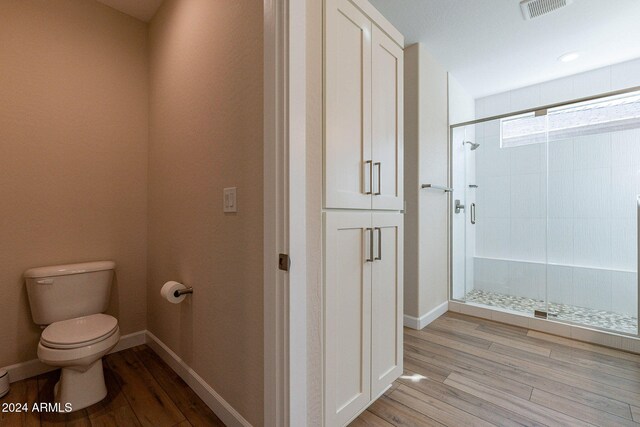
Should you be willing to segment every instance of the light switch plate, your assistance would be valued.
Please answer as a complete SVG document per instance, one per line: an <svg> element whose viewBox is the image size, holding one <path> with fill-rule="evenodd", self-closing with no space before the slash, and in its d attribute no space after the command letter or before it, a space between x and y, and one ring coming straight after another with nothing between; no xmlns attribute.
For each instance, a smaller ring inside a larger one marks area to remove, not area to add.
<svg viewBox="0 0 640 427"><path fill-rule="evenodd" d="M232 187L228 188L224 188L223 195L223 212L227 213L229 212L234 213L232 212L237 212L237 187Z"/></svg>

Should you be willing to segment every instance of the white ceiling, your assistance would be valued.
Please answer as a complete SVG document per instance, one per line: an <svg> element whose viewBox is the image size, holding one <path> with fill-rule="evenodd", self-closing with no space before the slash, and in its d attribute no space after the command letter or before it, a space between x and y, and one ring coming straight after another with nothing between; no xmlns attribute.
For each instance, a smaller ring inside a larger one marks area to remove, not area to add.
<svg viewBox="0 0 640 427"><path fill-rule="evenodd" d="M155 14L163 0L97 0L97 1L138 19L144 22L149 22Z"/></svg>
<svg viewBox="0 0 640 427"><path fill-rule="evenodd" d="M422 41L430 53L476 98L565 76L640 57L640 0L577 0L571 5L547 15L528 21L523 20L518 0L370 0L405 36L407 45ZM557 60L563 53L579 51L581 56L573 62L563 63Z"/></svg>

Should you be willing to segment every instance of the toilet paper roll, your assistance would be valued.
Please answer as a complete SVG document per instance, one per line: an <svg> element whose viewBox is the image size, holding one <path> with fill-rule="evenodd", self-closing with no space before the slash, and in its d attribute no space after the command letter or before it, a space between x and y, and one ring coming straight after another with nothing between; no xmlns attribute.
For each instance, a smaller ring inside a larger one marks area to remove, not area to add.
<svg viewBox="0 0 640 427"><path fill-rule="evenodd" d="M168 301L173 304L177 304L183 301L186 297L186 295L181 295L177 297L174 294L176 290L186 289L186 286L178 282L173 281L169 281L164 284L161 290L161 296Z"/></svg>

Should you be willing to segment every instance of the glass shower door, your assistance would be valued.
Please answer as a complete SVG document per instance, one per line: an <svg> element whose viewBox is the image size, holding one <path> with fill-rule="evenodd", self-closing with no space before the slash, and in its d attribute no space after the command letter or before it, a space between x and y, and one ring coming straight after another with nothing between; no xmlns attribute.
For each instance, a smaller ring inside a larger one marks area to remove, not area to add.
<svg viewBox="0 0 640 427"><path fill-rule="evenodd" d="M575 134L568 138L552 139L549 144L549 174L548 219L549 259L548 276L549 311L559 320L582 325L636 335L638 331L637 313L638 309L637 243L638 229L638 196L640 192L640 129L628 129L590 134Z"/></svg>

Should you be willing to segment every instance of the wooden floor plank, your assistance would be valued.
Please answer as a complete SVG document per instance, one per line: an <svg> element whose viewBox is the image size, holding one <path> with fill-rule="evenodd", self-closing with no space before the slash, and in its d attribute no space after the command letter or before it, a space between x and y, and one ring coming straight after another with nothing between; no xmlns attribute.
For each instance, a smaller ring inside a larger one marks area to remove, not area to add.
<svg viewBox="0 0 640 427"><path fill-rule="evenodd" d="M531 401L581 420L600 426L622 426L638 427L640 424L636 423L629 419L618 417L607 412L601 411L589 406L580 404L558 395L535 389L532 394Z"/></svg>
<svg viewBox="0 0 640 427"><path fill-rule="evenodd" d="M407 336L405 340L405 352L413 357L446 367L452 366L454 371L457 366L466 369L479 369L495 375L498 380L502 377L547 391L559 393L577 402L592 406L619 416L625 416L628 412L628 404L607 396L596 393L566 384L553 378L538 375L490 360L480 358L437 344ZM413 339L415 346L410 343Z"/></svg>
<svg viewBox="0 0 640 427"><path fill-rule="evenodd" d="M111 369L116 375L119 385L137 418L143 426L156 427L171 427L185 419L185 417L176 406L167 394L139 360L131 350L108 355L106 359Z"/></svg>
<svg viewBox="0 0 640 427"><path fill-rule="evenodd" d="M548 357L551 353L551 349L543 346L539 346L505 337L494 333L486 332L478 328L472 331L453 334L449 334L452 339L456 337L466 343L471 339L480 340L485 343L498 343L503 345L512 347L535 354ZM439 327L433 327L429 326L427 329L429 332L434 333L443 329ZM419 336L419 331L413 331L416 333L407 332L415 336ZM443 330L448 331L448 329Z"/></svg>
<svg viewBox="0 0 640 427"><path fill-rule="evenodd" d="M0 399L0 408L5 409L2 404L13 404L13 407L8 407L7 413L0 409L0 426L14 427L36 427L40 426L40 418L39 413L32 411L33 405L38 399L38 387L37 378L32 378L12 384L10 393L4 397ZM16 405L20 405L20 411L16 410ZM26 404L26 410L24 410L24 404Z"/></svg>
<svg viewBox="0 0 640 427"><path fill-rule="evenodd" d="M544 367L556 370L562 370L562 372L572 374L580 377L589 379L618 388L634 392L640 390L640 382L628 378L612 375L606 370L592 369L561 360L557 360L546 357L542 357L512 347L504 346L501 344L493 343L490 350L500 354L514 357L531 362Z"/></svg>
<svg viewBox="0 0 640 427"><path fill-rule="evenodd" d="M610 362L604 362L596 357L585 356L574 351L564 351L553 349L550 355L551 359L570 363L589 369L593 369L602 371L614 376L630 379L640 382L640 369L636 369L626 366Z"/></svg>
<svg viewBox="0 0 640 427"><path fill-rule="evenodd" d="M443 382L451 374L451 370L429 364L421 360L413 358L409 356L405 356L404 361L404 367L408 370L419 373L419 374L431 379L439 382Z"/></svg>
<svg viewBox="0 0 640 427"><path fill-rule="evenodd" d="M457 373L453 373L444 383L466 392L520 414L524 415L528 418L544 425L563 426L567 427L588 426L589 424L578 420L574 418L531 402L483 385Z"/></svg>
<svg viewBox="0 0 640 427"><path fill-rule="evenodd" d="M631 404L632 417L635 422L639 422L640 424L640 407L632 405Z"/></svg>
<svg viewBox="0 0 640 427"><path fill-rule="evenodd" d="M471 365L459 363L461 364L452 363L451 359L443 360L436 355L431 355L424 358L424 354L416 354L411 347L407 347L407 349L405 357L421 362L425 366L429 366L442 369L451 373L456 372L477 382L523 399L529 399L533 388L532 386L501 376L477 368ZM416 372L422 372L419 368ZM411 369L406 364L407 369ZM447 379L445 377L442 382ZM416 355L416 358L411 357Z"/></svg>
<svg viewBox="0 0 640 427"><path fill-rule="evenodd" d="M146 346L141 346L133 350L136 356L152 375L169 396L191 424L196 425L224 427L224 423L213 413L195 393L169 366L165 364L155 352Z"/></svg>
<svg viewBox="0 0 640 427"><path fill-rule="evenodd" d="M141 425L130 406L126 405L114 409L91 418L91 427L139 427Z"/></svg>
<svg viewBox="0 0 640 427"><path fill-rule="evenodd" d="M349 424L349 427L391 427L394 425L379 417L368 410L366 410L355 420Z"/></svg>
<svg viewBox="0 0 640 427"><path fill-rule="evenodd" d="M640 355L593 344L587 343L553 335L537 331L529 330L527 336L540 339L546 341L563 344L571 348L582 349L601 354L611 356L617 359L630 361L635 363L635 366L640 368Z"/></svg>
<svg viewBox="0 0 640 427"><path fill-rule="evenodd" d="M488 427L494 425L469 413L441 401L412 388L402 385L389 396L389 398L410 407L447 426L464 426L471 425L479 427Z"/></svg>
<svg viewBox="0 0 640 427"><path fill-rule="evenodd" d="M430 333L453 339L478 348L488 349L492 343L492 341L488 340L484 337L480 337L476 336L476 330L465 330L459 331L452 327L430 325L427 329ZM420 336L422 331L407 329L404 334L407 335Z"/></svg>
<svg viewBox="0 0 640 427"><path fill-rule="evenodd" d="M439 427L444 425L423 414L400 403L391 399L387 396L382 396L371 405L368 410L372 413L396 427Z"/></svg>
<svg viewBox="0 0 640 427"><path fill-rule="evenodd" d="M526 336L529 330L518 326L501 323L481 318L475 317L453 312L449 312L445 314L446 317L468 322L474 323L478 325L478 329L482 330L501 331L506 331L515 334Z"/></svg>
<svg viewBox="0 0 640 427"><path fill-rule="evenodd" d="M566 372L559 368L552 368L536 364L532 362L514 357L500 354L487 350L480 349L457 341L432 334L425 330L421 331L420 339L427 341L436 343L474 356L488 360L493 360L507 366L519 369L526 372L530 372L540 376L554 378L570 386L581 388L585 390L606 395L626 403L634 403L640 401L640 389L634 391L590 379Z"/></svg>
<svg viewBox="0 0 640 427"><path fill-rule="evenodd" d="M407 386L415 389L425 394L475 416L490 423L504 427L509 426L516 426L520 425L533 426L538 424L527 419L519 414L514 413L508 410L450 386L432 380L426 379L416 382L400 378L398 381Z"/></svg>

